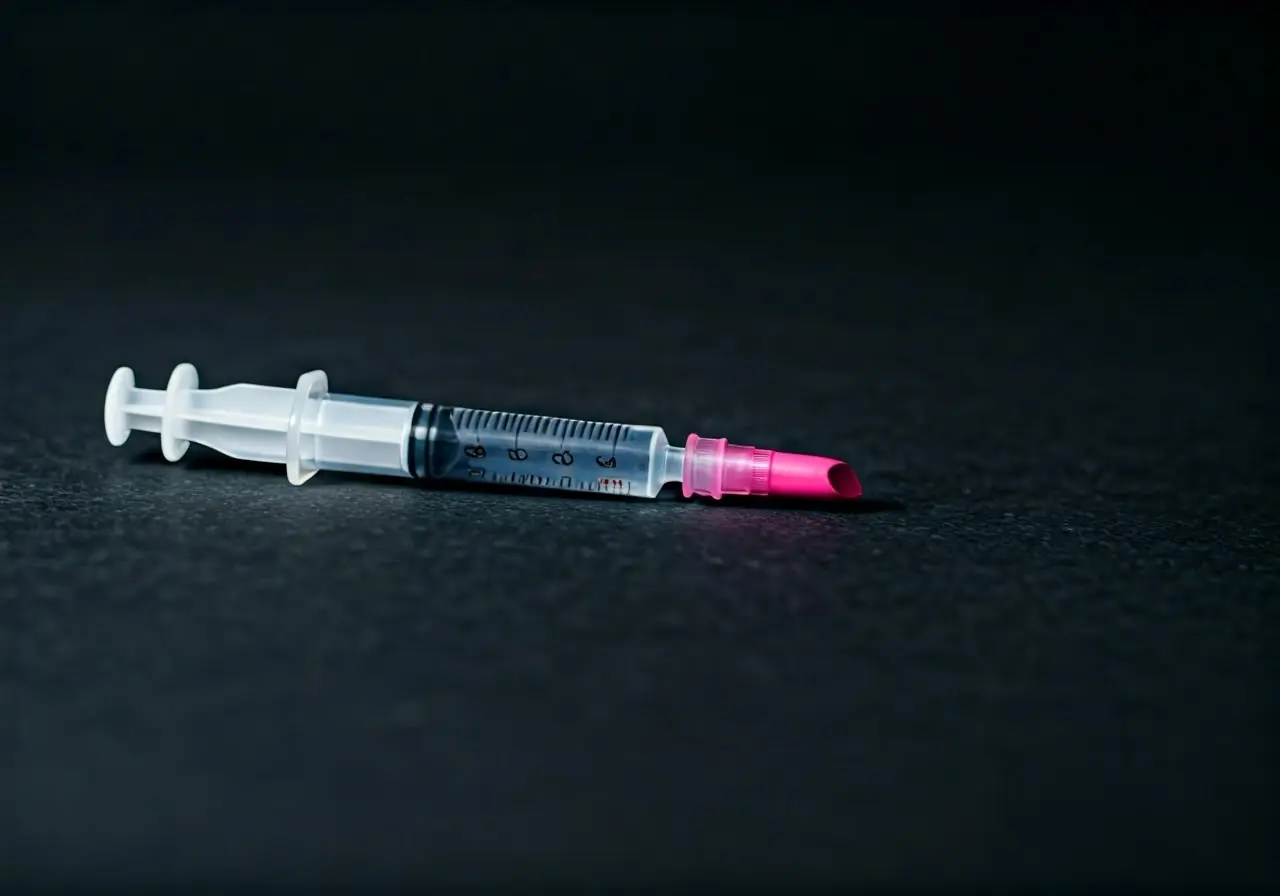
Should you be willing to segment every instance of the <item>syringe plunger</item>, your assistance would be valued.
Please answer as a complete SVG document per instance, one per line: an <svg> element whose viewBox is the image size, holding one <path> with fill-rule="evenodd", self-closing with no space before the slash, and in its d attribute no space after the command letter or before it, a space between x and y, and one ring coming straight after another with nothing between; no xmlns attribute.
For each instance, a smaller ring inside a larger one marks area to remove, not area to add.
<svg viewBox="0 0 1280 896"><path fill-rule="evenodd" d="M108 389L103 413L107 434L112 445L123 445L132 430L159 433L164 458L177 462L193 440L240 460L285 464L289 482L302 485L321 468L407 477L407 433L417 402L329 394L326 374L321 370L303 374L293 389L240 383L211 390L199 390L196 368L184 363L175 368L164 391L136 388L133 371L125 366L117 370Z"/></svg>

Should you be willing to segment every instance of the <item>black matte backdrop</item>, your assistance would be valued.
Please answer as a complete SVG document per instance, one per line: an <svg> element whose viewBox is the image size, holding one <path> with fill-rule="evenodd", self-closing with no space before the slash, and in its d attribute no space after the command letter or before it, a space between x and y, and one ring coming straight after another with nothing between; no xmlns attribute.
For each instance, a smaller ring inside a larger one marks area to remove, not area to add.
<svg viewBox="0 0 1280 896"><path fill-rule="evenodd" d="M1277 81L1261 20L1202 16L812 13L475 7L439 13L128 15L77 7L6 19L4 61L13 85L0 239L0 884L823 884L1004 887L1277 883L1277 592L1274 152L1261 127ZM199 450L168 466L145 433L114 450L102 434L101 394L118 364L156 388L186 359L210 386L239 380L290 385L303 370L325 367L336 390L641 422L847 458L860 472L868 500L853 509L612 501L439 490L327 474L295 490L278 470L236 465Z"/></svg>

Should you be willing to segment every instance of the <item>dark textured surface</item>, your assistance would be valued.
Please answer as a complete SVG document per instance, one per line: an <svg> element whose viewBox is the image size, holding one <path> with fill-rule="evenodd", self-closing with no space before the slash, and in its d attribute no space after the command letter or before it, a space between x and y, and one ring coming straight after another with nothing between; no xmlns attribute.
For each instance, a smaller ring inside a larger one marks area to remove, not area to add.
<svg viewBox="0 0 1280 896"><path fill-rule="evenodd" d="M1017 165L873 152L839 164L757 166L707 149L704 164L498 172L487 165L303 174L44 166L7 181L0 296L0 881L857 883L944 885L1252 883L1277 882L1277 496L1274 192L1240 166L1042 157ZM323 366L336 390L643 422L847 458L859 470L869 500L851 509L584 500L534 494L446 491L324 474L297 490L276 470L233 465L198 449L169 466L146 433L113 450L102 433L101 394L120 363L157 389L182 360L195 362L207 387L240 380L288 385L304 370Z"/></svg>

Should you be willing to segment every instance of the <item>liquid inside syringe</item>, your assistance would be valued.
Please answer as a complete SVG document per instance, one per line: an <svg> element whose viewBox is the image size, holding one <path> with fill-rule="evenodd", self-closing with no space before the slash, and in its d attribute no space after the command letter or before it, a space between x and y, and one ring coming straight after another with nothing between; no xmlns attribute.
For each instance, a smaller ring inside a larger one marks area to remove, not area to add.
<svg viewBox="0 0 1280 896"><path fill-rule="evenodd" d="M242 460L285 464L290 483L303 484L320 469L475 484L505 485L653 499L667 483L680 482L684 496L728 494L843 499L860 497L861 487L850 466L836 459L727 444L727 440L690 435L682 447L672 446L661 427L454 407L435 403L329 393L326 374L317 370L303 375L293 389L240 383L211 390L199 390L196 370L187 363L174 369L165 391L136 388L130 368L117 369L105 396L104 421L111 444L122 445L133 429L158 433L165 458L178 461L192 440Z"/></svg>
<svg viewBox="0 0 1280 896"><path fill-rule="evenodd" d="M662 429L652 426L597 422L539 415L460 408L420 402L414 412L407 452L408 474L417 478L442 479L654 498L665 483L681 481L684 449L670 447Z"/></svg>

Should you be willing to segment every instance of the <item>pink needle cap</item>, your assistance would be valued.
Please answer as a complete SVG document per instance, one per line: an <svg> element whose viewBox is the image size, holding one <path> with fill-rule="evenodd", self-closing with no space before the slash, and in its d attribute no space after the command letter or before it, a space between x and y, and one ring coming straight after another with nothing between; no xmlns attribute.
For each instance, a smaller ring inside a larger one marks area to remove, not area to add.
<svg viewBox="0 0 1280 896"><path fill-rule="evenodd" d="M727 494L834 500L855 499L862 495L862 488L852 468L844 462L831 458L727 444L727 439L709 439L691 433L685 447L682 487L684 496L703 495L718 499Z"/></svg>

